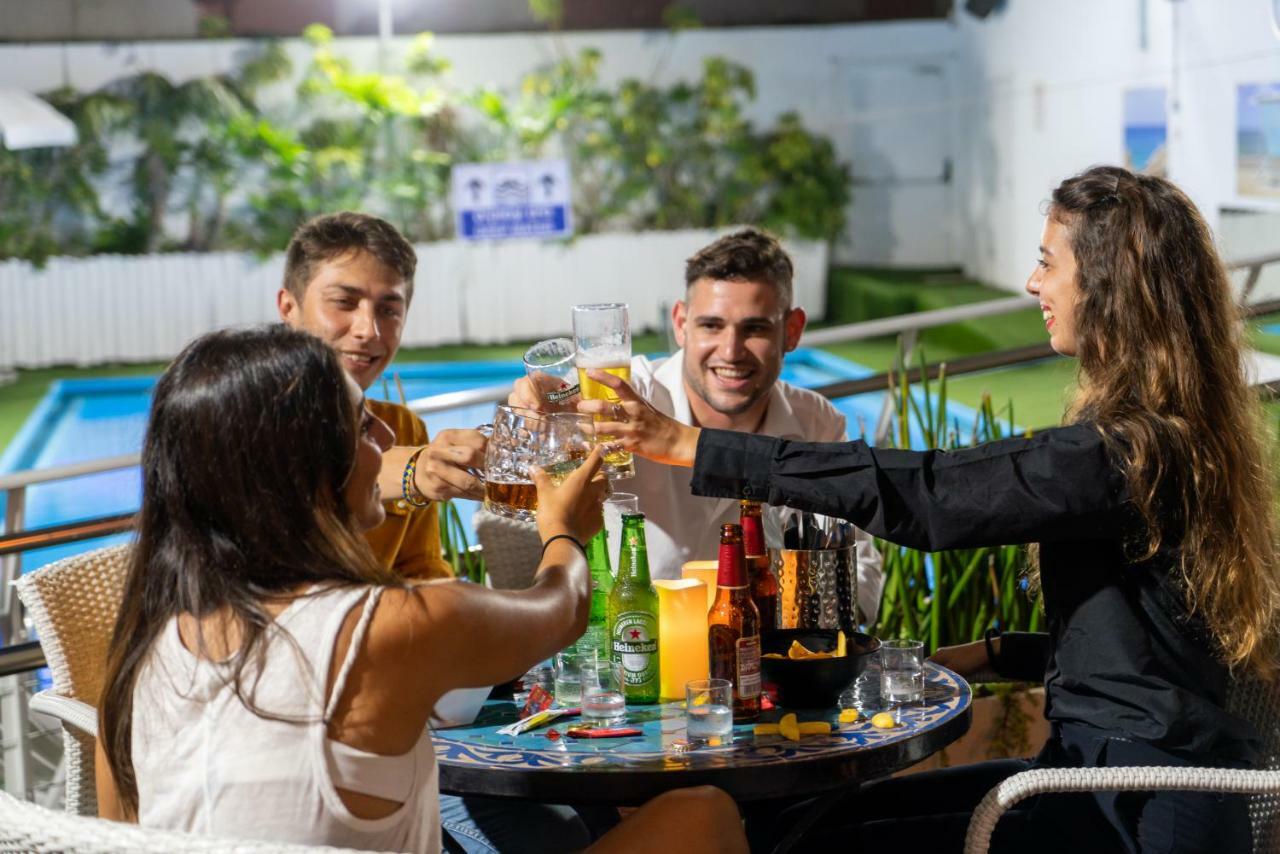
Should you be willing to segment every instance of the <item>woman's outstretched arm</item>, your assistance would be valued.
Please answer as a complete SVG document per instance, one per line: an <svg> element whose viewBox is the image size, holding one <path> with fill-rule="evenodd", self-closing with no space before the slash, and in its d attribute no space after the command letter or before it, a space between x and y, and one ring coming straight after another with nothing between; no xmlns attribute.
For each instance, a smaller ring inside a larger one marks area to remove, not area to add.
<svg viewBox="0 0 1280 854"><path fill-rule="evenodd" d="M1043 432L1031 438L1009 439L951 452L878 449L859 441L844 443L803 443L744 433L703 429L698 439L692 482L693 493L706 496L748 498L844 518L886 540L928 551L977 546L1087 538L1112 539L1122 531L1126 520L1124 477L1111 460L1101 434L1091 426L1077 425Z"/></svg>

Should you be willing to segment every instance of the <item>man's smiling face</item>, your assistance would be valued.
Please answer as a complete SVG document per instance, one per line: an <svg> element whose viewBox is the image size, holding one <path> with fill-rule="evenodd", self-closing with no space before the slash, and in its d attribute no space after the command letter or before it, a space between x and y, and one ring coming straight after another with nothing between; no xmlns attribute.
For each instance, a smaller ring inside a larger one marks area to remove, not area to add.
<svg viewBox="0 0 1280 854"><path fill-rule="evenodd" d="M732 419L760 406L762 415L767 396L780 374L784 354L797 346L804 324L804 312L779 304L778 289L766 283L740 280L715 280L702 277L687 289L687 301L677 304L674 317L677 342L684 348L683 372L695 418L707 427L710 412Z"/></svg>
<svg viewBox="0 0 1280 854"><path fill-rule="evenodd" d="M293 327L307 331L323 340L336 350L345 369L363 389L367 389L391 361L399 346L407 307L406 284L396 272L367 252L357 249L320 264L307 285L300 302L287 288L278 293L278 310L283 321Z"/></svg>

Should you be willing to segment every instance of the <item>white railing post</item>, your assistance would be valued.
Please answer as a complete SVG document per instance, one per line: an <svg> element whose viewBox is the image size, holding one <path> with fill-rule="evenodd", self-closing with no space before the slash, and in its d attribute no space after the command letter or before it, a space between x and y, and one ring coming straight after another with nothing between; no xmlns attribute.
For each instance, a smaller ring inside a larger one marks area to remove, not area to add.
<svg viewBox="0 0 1280 854"><path fill-rule="evenodd" d="M0 730L5 792L26 800L29 781L29 768L27 694L22 685L20 675L0 677ZM18 577L21 555L16 553L0 557L0 611L3 615L5 644L17 641L23 630L21 605L13 585ZM24 523L26 489L20 485L6 489L5 532L21 531Z"/></svg>

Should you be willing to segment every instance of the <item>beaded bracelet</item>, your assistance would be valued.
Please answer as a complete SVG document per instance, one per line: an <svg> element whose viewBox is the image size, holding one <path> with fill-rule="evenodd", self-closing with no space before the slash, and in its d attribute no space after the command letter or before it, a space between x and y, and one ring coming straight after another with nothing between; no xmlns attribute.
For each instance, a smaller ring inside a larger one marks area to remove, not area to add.
<svg viewBox="0 0 1280 854"><path fill-rule="evenodd" d="M583 544L575 537L566 533L560 533L552 536L545 541L542 546L542 553L545 557L545 553L550 544L559 539L566 539L572 542L585 556L586 550Z"/></svg>
<svg viewBox="0 0 1280 854"><path fill-rule="evenodd" d="M417 488L415 480L416 466L419 455L428 447L424 445L419 447L410 455L402 476L402 489L404 500L413 507L422 508L427 507L431 501Z"/></svg>

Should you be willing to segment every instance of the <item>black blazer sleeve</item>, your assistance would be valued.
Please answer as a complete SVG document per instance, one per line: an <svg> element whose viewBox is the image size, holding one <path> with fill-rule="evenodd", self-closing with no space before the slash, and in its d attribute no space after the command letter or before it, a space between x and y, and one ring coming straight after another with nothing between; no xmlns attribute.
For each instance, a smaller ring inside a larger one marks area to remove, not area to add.
<svg viewBox="0 0 1280 854"><path fill-rule="evenodd" d="M1110 539L1124 535L1126 492L1122 473L1112 464L1101 433L1087 424L1047 430L1031 438L1007 439L953 452L876 449L860 441L841 443L805 443L737 432L703 429L699 440L692 482L693 494L718 497L749 498L844 518L878 537L924 551L1074 539Z"/></svg>

